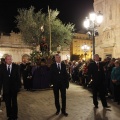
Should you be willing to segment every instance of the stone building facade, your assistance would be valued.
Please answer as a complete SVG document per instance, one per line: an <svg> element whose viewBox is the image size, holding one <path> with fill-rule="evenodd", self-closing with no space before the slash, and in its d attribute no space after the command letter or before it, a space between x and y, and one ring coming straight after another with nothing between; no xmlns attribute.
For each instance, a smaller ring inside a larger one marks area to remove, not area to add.
<svg viewBox="0 0 120 120"><path fill-rule="evenodd" d="M73 38L72 41L70 48L70 56L75 55L79 55L80 57L80 59L84 59L85 61L85 51L80 48L84 45L90 46L88 47L90 48L86 53L86 60L92 58L92 41L90 37L86 34L75 33Z"/></svg>
<svg viewBox="0 0 120 120"><path fill-rule="evenodd" d="M32 54L32 50L31 47L25 44L22 40L21 34L20 33L16 33L12 32L8 35L2 34L0 36L0 58L3 58L8 54L12 55L13 61L14 62L21 62L28 59L30 54L31 52ZM66 60L66 59L70 60L70 56L73 54L77 55L81 55L82 54L83 56L83 60L84 58L84 52L81 48L81 46L85 44L89 46L90 48L90 49L87 53L86 57L87 59L91 58L92 52L92 41L90 40L88 35L84 34L75 33L73 38L72 41L71 48L69 44L66 44L66 47L60 51L61 56L62 60ZM39 50L39 47L37 47L36 50ZM56 50L55 53L57 52Z"/></svg>
<svg viewBox="0 0 120 120"><path fill-rule="evenodd" d="M17 63L28 60L28 59L30 55L31 52L32 54L32 49L30 49L34 46L31 46L31 47L25 44L22 40L21 34L19 33L17 33L11 32L9 35L3 34L0 35L0 58L4 58L7 54L12 55L13 61L13 62L17 62ZM70 59L70 47L69 45L65 45L67 46L63 49L62 49L60 53L61 55L62 60L69 59ZM37 45L36 50L39 50L39 46L38 47ZM53 52L55 53L58 51Z"/></svg>
<svg viewBox="0 0 120 120"><path fill-rule="evenodd" d="M32 51L30 46L25 45L23 41L21 39L21 35L22 34L18 33L11 32L10 35L7 35L1 34L0 39L0 58L4 57L3 58L8 54L12 55L13 62L21 62L27 59Z"/></svg>
<svg viewBox="0 0 120 120"><path fill-rule="evenodd" d="M101 23L100 27L96 28L98 29L99 37L98 35L95 39L95 47L96 53L97 53L103 58L107 57L108 56L116 58L120 57L120 0L94 0L94 11L96 12L101 11L101 14L102 12L104 18L102 23Z"/></svg>

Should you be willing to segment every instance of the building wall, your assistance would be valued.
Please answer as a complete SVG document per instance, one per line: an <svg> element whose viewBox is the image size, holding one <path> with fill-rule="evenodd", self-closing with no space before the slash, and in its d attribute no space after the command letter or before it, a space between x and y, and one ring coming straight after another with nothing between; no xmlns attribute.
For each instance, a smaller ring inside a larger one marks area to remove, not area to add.
<svg viewBox="0 0 120 120"><path fill-rule="evenodd" d="M95 39L96 45L95 44L96 53L100 54L101 57L104 58L107 56L111 56L116 58L120 57L120 0L94 0L94 8L95 12L101 11L102 14L103 12L104 19L100 27L98 28L99 36L98 35Z"/></svg>
<svg viewBox="0 0 120 120"><path fill-rule="evenodd" d="M92 41L87 34L85 34L75 33L74 37L71 44L70 50L70 54L71 56L74 55L78 55L82 56L80 55L84 56L81 58L85 59L84 53L85 53L81 48L82 46L86 44L87 45L90 47L89 51L87 52L86 59L88 59L92 57Z"/></svg>
<svg viewBox="0 0 120 120"><path fill-rule="evenodd" d="M28 58L28 57L30 54L31 53L32 53L31 47L25 44L22 40L21 34L19 33L17 33L11 32L10 35L5 35L1 34L0 39L0 58L5 57L5 55L9 54L12 55L13 61L14 62L21 62ZM70 59L70 48L67 44L66 47L67 48L62 49L60 53L61 55L62 60ZM39 50L39 46L38 47L37 45L36 50Z"/></svg>
<svg viewBox="0 0 120 120"><path fill-rule="evenodd" d="M30 46L27 46L22 40L21 34L19 33L17 33L11 32L10 35L5 35L1 34L0 39L0 58L5 57L6 54L8 54L12 55L13 61L14 62L21 62L23 60L23 56L27 55L29 56L32 51ZM62 49L60 53L61 55L62 60L70 59L70 57L72 54L77 55L83 55L83 59L85 59L84 56L84 51L81 49L82 45L86 44L87 45L91 48L90 49L87 53L86 59L87 59L91 58L92 54L92 42L87 34L83 34L75 33L74 37L72 41L71 48L68 44L64 49Z"/></svg>
<svg viewBox="0 0 120 120"><path fill-rule="evenodd" d="M5 57L6 54L8 54L12 55L13 61L14 62L20 62L22 61L22 57L25 55L30 55L31 51L32 52L30 48L30 46L25 45L23 41L22 42L21 38L22 40L21 35L20 33L16 34L18 33L12 33L14 32L10 33L10 35L5 35L1 34L0 39L0 58Z"/></svg>
<svg viewBox="0 0 120 120"><path fill-rule="evenodd" d="M70 60L70 51L68 50L62 50L60 54L61 56L61 60Z"/></svg>

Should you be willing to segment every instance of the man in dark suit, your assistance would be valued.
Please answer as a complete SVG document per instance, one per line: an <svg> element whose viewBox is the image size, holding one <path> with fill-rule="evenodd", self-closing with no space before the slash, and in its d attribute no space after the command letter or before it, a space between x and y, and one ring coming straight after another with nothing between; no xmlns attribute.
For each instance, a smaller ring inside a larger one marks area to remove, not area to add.
<svg viewBox="0 0 120 120"><path fill-rule="evenodd" d="M93 81L92 83L93 97L93 103L95 106L95 108L98 108L97 94L99 93L99 96L101 100L103 108L104 106L104 108L108 108L111 107L107 105L107 102L105 96L105 79L104 66L103 62L100 62L99 60L99 56L100 55L96 54L94 56L94 61L89 64L88 68L88 72L90 79L91 77Z"/></svg>
<svg viewBox="0 0 120 120"><path fill-rule="evenodd" d="M19 82L20 78L19 74L19 70L17 65L12 63L12 57L11 55L7 55L5 58L5 60L6 64L2 66L1 65L0 72L0 91L3 85L3 89L4 97L5 101L6 109L8 120L17 120L18 116L18 111L17 98L17 94L19 90Z"/></svg>
<svg viewBox="0 0 120 120"><path fill-rule="evenodd" d="M5 59L3 58L1 58L1 62L0 67L1 69L1 65L2 67L5 63ZM4 94L2 94L2 100L0 101L4 102ZM0 90L0 92L1 92L1 91Z"/></svg>
<svg viewBox="0 0 120 120"><path fill-rule="evenodd" d="M50 69L51 71L51 81L53 85L54 96L55 98L55 104L57 111L56 110L56 115L58 115L60 111L59 95L59 89L61 93L62 102L62 106L61 110L63 115L68 116L68 113L66 113L66 87L68 90L69 85L68 74L66 69L66 65L63 63L61 63L61 56L58 54L55 55L55 60L56 62L52 64Z"/></svg>

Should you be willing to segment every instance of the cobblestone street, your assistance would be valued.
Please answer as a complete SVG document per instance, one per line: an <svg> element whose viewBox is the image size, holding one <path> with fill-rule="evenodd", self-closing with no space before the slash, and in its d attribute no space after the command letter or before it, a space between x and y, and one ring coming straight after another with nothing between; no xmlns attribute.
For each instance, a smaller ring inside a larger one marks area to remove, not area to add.
<svg viewBox="0 0 120 120"><path fill-rule="evenodd" d="M108 100L108 104L112 107L109 109L103 109L103 108L100 101L99 102L99 108L97 109L95 109L92 103L92 96L89 90L85 89L81 86L70 83L70 86L68 90L67 91L67 107L68 117L63 116L62 114L56 115L55 114L56 110L54 104L54 100L53 91L51 90L43 90L30 92L30 91L21 90L21 91L18 95L18 103L19 111L18 120L119 120L120 118L120 105L117 105L117 103L113 102L109 99ZM7 120L4 102L2 102L2 108L3 112L1 113L0 114L0 120Z"/></svg>

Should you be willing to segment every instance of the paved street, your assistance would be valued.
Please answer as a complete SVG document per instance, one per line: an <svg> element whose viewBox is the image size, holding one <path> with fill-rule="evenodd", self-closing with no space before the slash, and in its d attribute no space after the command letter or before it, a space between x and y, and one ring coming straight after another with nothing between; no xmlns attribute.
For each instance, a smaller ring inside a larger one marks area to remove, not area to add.
<svg viewBox="0 0 120 120"><path fill-rule="evenodd" d="M43 90L30 92L30 91L21 90L21 91L18 96L19 112L19 119L17 120L120 120L120 105L117 105L117 103L113 102L110 100L108 100L109 104L112 107L109 109L103 109L103 108L100 101L99 102L99 108L97 109L95 109L92 103L92 96L90 92L82 87L78 85L72 84L71 82L70 87L67 91L67 112L69 113L68 117L66 117L61 114L60 114L56 116L55 114L56 110L54 104L54 100L53 91L51 90ZM0 114L0 120L7 120L6 115L5 106L3 102L2 104L2 108L3 112L1 113Z"/></svg>

